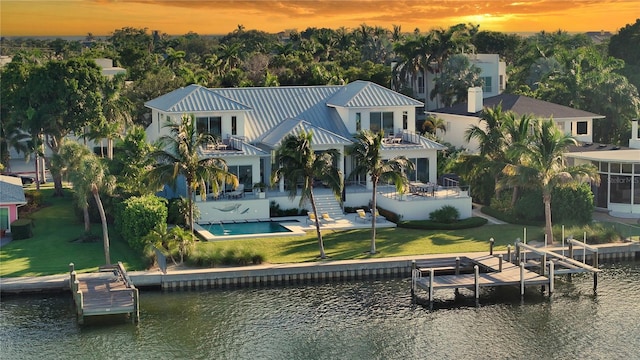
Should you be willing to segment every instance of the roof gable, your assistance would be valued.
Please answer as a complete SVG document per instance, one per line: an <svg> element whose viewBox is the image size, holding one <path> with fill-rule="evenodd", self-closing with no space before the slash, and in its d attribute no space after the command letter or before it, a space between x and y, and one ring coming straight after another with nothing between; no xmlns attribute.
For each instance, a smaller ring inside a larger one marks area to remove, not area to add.
<svg viewBox="0 0 640 360"><path fill-rule="evenodd" d="M234 111L251 110L251 108L235 101L224 97L217 93L201 86L192 84L186 87L177 89L171 92L145 103L146 106L166 112L185 113L211 112L218 111Z"/></svg>
<svg viewBox="0 0 640 360"><path fill-rule="evenodd" d="M348 145L352 144L352 141L344 137L316 126L304 120L290 118L283 121L263 137L262 143L272 148L278 147L284 138L289 135L298 135L302 132L309 132L313 133L312 140L312 146Z"/></svg>
<svg viewBox="0 0 640 360"><path fill-rule="evenodd" d="M404 95L374 83L365 81L358 80L350 83L340 89L327 101L327 105L332 106L361 108L372 107L385 107L412 106L416 107L425 105L423 103Z"/></svg>
<svg viewBox="0 0 640 360"><path fill-rule="evenodd" d="M604 118L604 116L582 110L569 107L521 95L509 94L503 94L483 99L483 108L494 108L501 103L503 111L511 111L519 115L529 114L539 118L568 119L573 118ZM429 111L431 113L437 113L480 117L483 110L473 113L467 112L467 102L452 106Z"/></svg>

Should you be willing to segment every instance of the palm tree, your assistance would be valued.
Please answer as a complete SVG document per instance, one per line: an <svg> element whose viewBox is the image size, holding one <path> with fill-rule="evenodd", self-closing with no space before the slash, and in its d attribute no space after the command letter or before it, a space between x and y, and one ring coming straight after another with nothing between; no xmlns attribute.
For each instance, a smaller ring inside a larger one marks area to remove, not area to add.
<svg viewBox="0 0 640 360"><path fill-rule="evenodd" d="M122 135L124 128L128 125L132 123L132 113L134 109L134 105L128 98L123 95L123 91L125 86L125 78L123 74L116 74L113 78L106 81L104 92L103 105L103 113L106 120L104 133L107 140L107 157L113 160L113 140Z"/></svg>
<svg viewBox="0 0 640 360"><path fill-rule="evenodd" d="M184 176L186 182L188 206L189 210L188 225L193 233L194 215L193 192L199 190L204 198L206 190L206 182L211 182L214 192L218 192L221 185L229 183L235 187L239 184L237 177L228 171L226 161L221 158L200 158L200 152L201 147L211 142L211 135L196 132L195 116L183 115L179 124L168 122L164 127L169 129L171 135L160 137L161 149L151 152L150 157L156 161L155 166L148 172L147 177L151 183L159 187L168 184L175 186L177 180L180 175Z"/></svg>
<svg viewBox="0 0 640 360"><path fill-rule="evenodd" d="M317 153L312 148L312 132L301 131L297 136L292 134L286 136L276 150L275 157L278 168L273 172L271 181L276 184L281 178L285 180L289 198L294 199L297 195L297 186L302 184L300 204L301 208L307 200L311 203L313 213L315 217L315 224L321 260L326 258L320 226L313 190L314 179L322 180L332 191L337 200L341 198L343 183L343 174L335 167L335 160L339 155L338 150L332 149Z"/></svg>
<svg viewBox="0 0 640 360"><path fill-rule="evenodd" d="M85 225L85 233L89 233L90 229L90 221L88 211L88 195L91 194L96 202L102 223L103 243L106 264L110 265L110 251L108 230L105 211L99 193L101 189L109 190L113 188L114 181L114 177L107 175L106 167L96 155L89 151L86 147L74 142L68 141L60 147L60 152L55 159L69 176L69 178L73 185L78 202L83 210Z"/></svg>
<svg viewBox="0 0 640 360"><path fill-rule="evenodd" d="M505 115L504 121L502 125L505 138L505 159L508 164L517 165L520 161L519 156L513 152L508 151L509 149L525 147L530 140L533 119L531 115L525 114L518 118L515 113L508 111ZM498 189L505 187L512 187L512 192L511 207L515 206L519 196L519 188L526 187L528 180L526 177L508 177L499 181L496 185Z"/></svg>
<svg viewBox="0 0 640 360"><path fill-rule="evenodd" d="M394 183L398 192L403 192L408 183L406 172L414 169L412 162L402 155L384 162L381 156L381 148L384 135L382 131L374 133L369 130L364 130L359 132L355 136L356 142L349 152L354 158L356 165L349 177L353 177L357 175L368 174L373 185L372 194L372 211L377 210L376 201L377 187L379 180L387 180ZM376 216L372 216L372 233L370 253L375 255L376 251L375 239L376 237Z"/></svg>
<svg viewBox="0 0 640 360"><path fill-rule="evenodd" d="M576 145L577 141L557 128L553 120L549 119L541 122L534 127L533 139L529 144L514 147L511 151L520 155L520 164L508 164L503 171L507 176L521 176L527 178L529 187L536 187L542 189L545 217L545 233L549 243L553 243L551 203L552 191L557 185L565 183L577 183L590 180L597 184L599 180L597 170L592 164L568 167L565 163L562 155L570 145Z"/></svg>
<svg viewBox="0 0 640 360"><path fill-rule="evenodd" d="M428 133L434 135L436 135L437 130L439 130L443 133L446 133L446 125L445 121L441 118L431 115L427 117L422 125L422 133L424 134Z"/></svg>

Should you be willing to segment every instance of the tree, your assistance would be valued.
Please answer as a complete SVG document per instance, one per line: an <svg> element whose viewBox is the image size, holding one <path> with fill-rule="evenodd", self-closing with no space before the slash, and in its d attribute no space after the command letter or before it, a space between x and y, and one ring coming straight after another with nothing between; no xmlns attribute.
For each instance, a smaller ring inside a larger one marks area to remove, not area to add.
<svg viewBox="0 0 640 360"><path fill-rule="evenodd" d="M356 163L355 167L350 175L352 177L365 174L369 176L373 186L372 191L372 212L377 209L376 201L377 197L377 188L379 180L386 180L394 183L398 192L403 193L409 183L405 172L414 170L413 163L404 156L399 156L389 160L383 160L381 154L382 141L384 137L384 133L382 131L375 133L368 130L359 131L355 136L356 142L349 152L353 156ZM372 216L372 233L370 254L376 254L376 216Z"/></svg>
<svg viewBox="0 0 640 360"><path fill-rule="evenodd" d="M553 243L551 203L553 189L560 184L577 183L590 180L597 184L600 180L596 169L592 164L567 167L564 161L563 154L568 146L577 144L575 139L559 130L552 119L542 121L535 125L531 142L513 147L510 151L521 159L519 164L507 164L502 171L508 176L520 176L529 180L525 183L531 188L537 188L542 190L545 218L545 233L549 243Z"/></svg>
<svg viewBox="0 0 640 360"><path fill-rule="evenodd" d="M58 153L63 139L72 132L82 133L83 128L89 124L103 120L102 107L102 87L104 79L98 67L94 62L81 59L74 59L66 61L51 61L43 66L34 67L31 71L25 85L21 90L23 94L20 98L27 99L13 104L13 115L20 119L24 129L29 131L35 137L43 136L44 142L54 154ZM62 196L61 174L52 171L55 189L55 195Z"/></svg>
<svg viewBox="0 0 640 360"><path fill-rule="evenodd" d="M193 209L194 191L200 191L202 197L206 196L206 182L212 183L214 193L218 192L221 185L231 183L234 187L238 185L238 178L228 171L225 160L221 158L200 158L200 149L212 140L209 134L198 133L194 116L183 115L179 123L168 122L164 127L169 129L170 135L161 137L160 142L161 149L151 152L150 157L156 161L155 166L148 172L147 177L151 183L157 186L168 184L175 186L179 176L183 176L186 182L188 206L190 211L188 225L193 233L194 222Z"/></svg>
<svg viewBox="0 0 640 360"><path fill-rule="evenodd" d="M332 149L317 153L312 149L312 139L313 133L301 131L297 136L292 134L284 138L276 150L275 161L278 167L273 171L271 182L275 183L283 179L287 188L289 198L294 199L297 195L298 185L301 185L300 207L307 201L311 202L312 211L315 216L315 224L321 260L326 258L318 214L313 191L313 184L315 179L320 180L330 188L337 199L341 197L343 184L343 176L336 166L335 162L339 155L338 150Z"/></svg>
<svg viewBox="0 0 640 360"><path fill-rule="evenodd" d="M96 155L91 152L85 147L77 143L70 141L66 141L61 147L60 152L57 157L64 169L69 174L69 178L73 185L75 190L75 194L79 204L83 209L85 225L85 233L89 233L90 229L90 222L88 212L88 195L93 196L99 211L102 226L103 244L106 264L110 265L110 251L108 229L105 211L99 194L101 189L109 190L113 188L114 180L113 176L107 176L106 167Z"/></svg>
<svg viewBox="0 0 640 360"><path fill-rule="evenodd" d="M467 101L467 93L469 88L483 85L480 77L481 69L471 63L466 55L462 54L456 54L447 59L444 63L444 68L441 76L436 79L434 88L429 95L432 100L439 96L444 106L447 107Z"/></svg>
<svg viewBox="0 0 640 360"><path fill-rule="evenodd" d="M421 127L423 135L428 133L429 134L436 135L437 130L439 130L443 133L446 133L446 125L445 121L441 118L429 114L423 123Z"/></svg>
<svg viewBox="0 0 640 360"><path fill-rule="evenodd" d="M123 94L125 83L125 79L122 74L118 74L111 79L107 80L104 90L103 107L103 114L105 119L103 135L107 140L107 157L113 160L114 139L121 136L126 126L132 124L132 119L133 103L126 97Z"/></svg>

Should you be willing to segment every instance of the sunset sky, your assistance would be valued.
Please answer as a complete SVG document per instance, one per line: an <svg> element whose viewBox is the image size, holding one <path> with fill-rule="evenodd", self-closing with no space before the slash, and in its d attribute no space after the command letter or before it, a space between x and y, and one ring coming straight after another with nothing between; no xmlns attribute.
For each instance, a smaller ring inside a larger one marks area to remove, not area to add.
<svg viewBox="0 0 640 360"><path fill-rule="evenodd" d="M89 33L98 36L111 34L115 30L124 27L146 28L174 35L184 34L191 31L201 34L225 34L235 30L240 23L248 30L253 29L274 33L288 29L304 30L308 27L353 28L363 24L391 29L393 25L399 25L405 33L417 28L424 31L439 27L445 28L458 23L480 24L480 29L507 32L532 32L562 30L573 32L596 31L602 30L616 32L627 24L633 24L640 15L640 0L514 0L510 1L494 0L487 1L449 0L349 0L345 1L313 0L285 0L281 1L261 0L244 1L166 0L0 0L0 36L84 36Z"/></svg>

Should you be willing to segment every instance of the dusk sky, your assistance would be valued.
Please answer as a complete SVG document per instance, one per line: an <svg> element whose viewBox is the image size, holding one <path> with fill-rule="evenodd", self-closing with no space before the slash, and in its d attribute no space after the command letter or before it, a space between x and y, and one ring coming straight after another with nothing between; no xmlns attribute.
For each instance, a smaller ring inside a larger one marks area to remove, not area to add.
<svg viewBox="0 0 640 360"><path fill-rule="evenodd" d="M563 30L571 32L597 31L602 30L616 32L627 24L633 24L640 15L640 0L514 0L510 1L426 0L358 0L336 1L314 0L285 0L281 1L261 0L244 1L166 0L0 0L0 36L84 36L90 33L97 36L109 35L115 30L124 27L146 28L174 35L184 34L191 31L200 34L225 34L235 30L240 23L248 30L253 29L274 33L288 29L304 30L308 27L325 27L335 29L342 26L351 29L363 24L391 29L393 25L400 25L403 32L410 32L417 28L424 32L437 27L445 28L460 23L480 24L480 29L507 32L531 32Z"/></svg>

